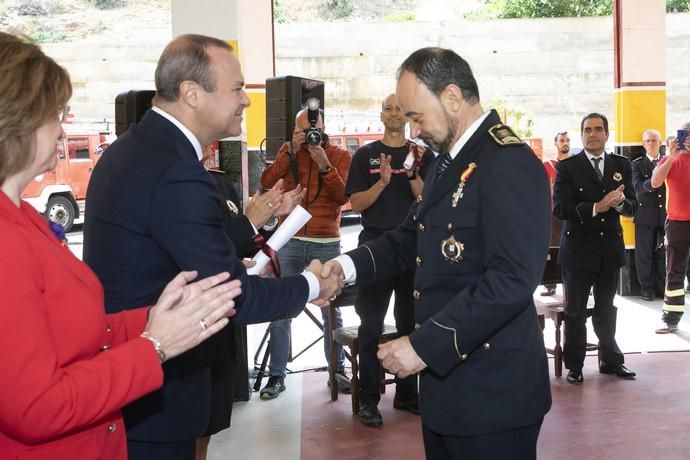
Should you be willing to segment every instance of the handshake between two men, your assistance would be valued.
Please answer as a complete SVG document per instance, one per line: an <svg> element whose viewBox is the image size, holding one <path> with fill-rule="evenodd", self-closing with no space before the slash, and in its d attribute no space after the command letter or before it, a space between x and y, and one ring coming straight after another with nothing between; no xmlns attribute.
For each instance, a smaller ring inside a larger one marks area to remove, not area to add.
<svg viewBox="0 0 690 460"><path fill-rule="evenodd" d="M385 369L401 378L404 378L422 371L427 366L414 349L408 336L403 336L397 339L379 345L377 356ZM319 260L312 260L307 269L319 277L320 291L319 299L310 302L322 308L326 307L335 297L341 293L345 283L345 273L341 264L335 259L322 264Z"/></svg>

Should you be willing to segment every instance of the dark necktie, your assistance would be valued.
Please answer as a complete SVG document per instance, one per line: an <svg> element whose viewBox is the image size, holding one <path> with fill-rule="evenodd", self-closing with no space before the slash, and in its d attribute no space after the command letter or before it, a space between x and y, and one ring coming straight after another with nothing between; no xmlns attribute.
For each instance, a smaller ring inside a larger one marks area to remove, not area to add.
<svg viewBox="0 0 690 460"><path fill-rule="evenodd" d="M653 167L654 168L656 168L658 164L659 160L658 158L657 158L652 161Z"/></svg>
<svg viewBox="0 0 690 460"><path fill-rule="evenodd" d="M445 153L441 155L441 160L439 163L437 170L437 178L439 178L451 163L452 159L449 153Z"/></svg>
<svg viewBox="0 0 690 460"><path fill-rule="evenodd" d="M600 158L592 158L592 160L594 164L594 168L596 173L599 180L599 181L603 181L603 175L599 167L599 163L601 162L602 158L598 157Z"/></svg>

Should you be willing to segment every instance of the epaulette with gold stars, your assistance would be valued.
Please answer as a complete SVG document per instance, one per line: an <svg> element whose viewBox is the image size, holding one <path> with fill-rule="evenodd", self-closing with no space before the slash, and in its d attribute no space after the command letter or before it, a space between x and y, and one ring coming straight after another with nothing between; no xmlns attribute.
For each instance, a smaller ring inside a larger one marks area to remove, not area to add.
<svg viewBox="0 0 690 460"><path fill-rule="evenodd" d="M488 132L493 139L496 143L502 146L506 146L520 144L525 144L514 132L509 126L499 123L489 128Z"/></svg>

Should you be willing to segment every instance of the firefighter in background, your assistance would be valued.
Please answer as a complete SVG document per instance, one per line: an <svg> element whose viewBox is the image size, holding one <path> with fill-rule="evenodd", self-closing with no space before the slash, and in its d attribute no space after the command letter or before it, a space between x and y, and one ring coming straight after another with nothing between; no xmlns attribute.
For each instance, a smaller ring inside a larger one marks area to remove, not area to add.
<svg viewBox="0 0 690 460"><path fill-rule="evenodd" d="M666 285L662 320L665 325L655 331L660 334L678 331L678 324L685 310L685 300L684 279L687 275L688 267L688 256L690 249L690 142L687 138L682 146L678 141L669 143L670 151L660 162L653 172L651 186L658 188L666 181L668 197L666 231ZM682 129L690 130L690 122L683 125Z"/></svg>

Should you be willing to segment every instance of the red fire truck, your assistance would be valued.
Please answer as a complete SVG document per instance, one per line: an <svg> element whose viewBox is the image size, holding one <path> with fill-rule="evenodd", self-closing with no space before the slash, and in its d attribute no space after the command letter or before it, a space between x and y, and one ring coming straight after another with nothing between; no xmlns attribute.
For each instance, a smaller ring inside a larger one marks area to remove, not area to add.
<svg viewBox="0 0 690 460"><path fill-rule="evenodd" d="M89 180L94 167L109 144L106 134L100 133L82 134L70 133L58 142L57 153L58 159L56 169L36 177L26 188L22 194L22 198L34 207L48 219L63 226L66 231L70 230L75 220L79 218L84 212L84 204Z"/></svg>

